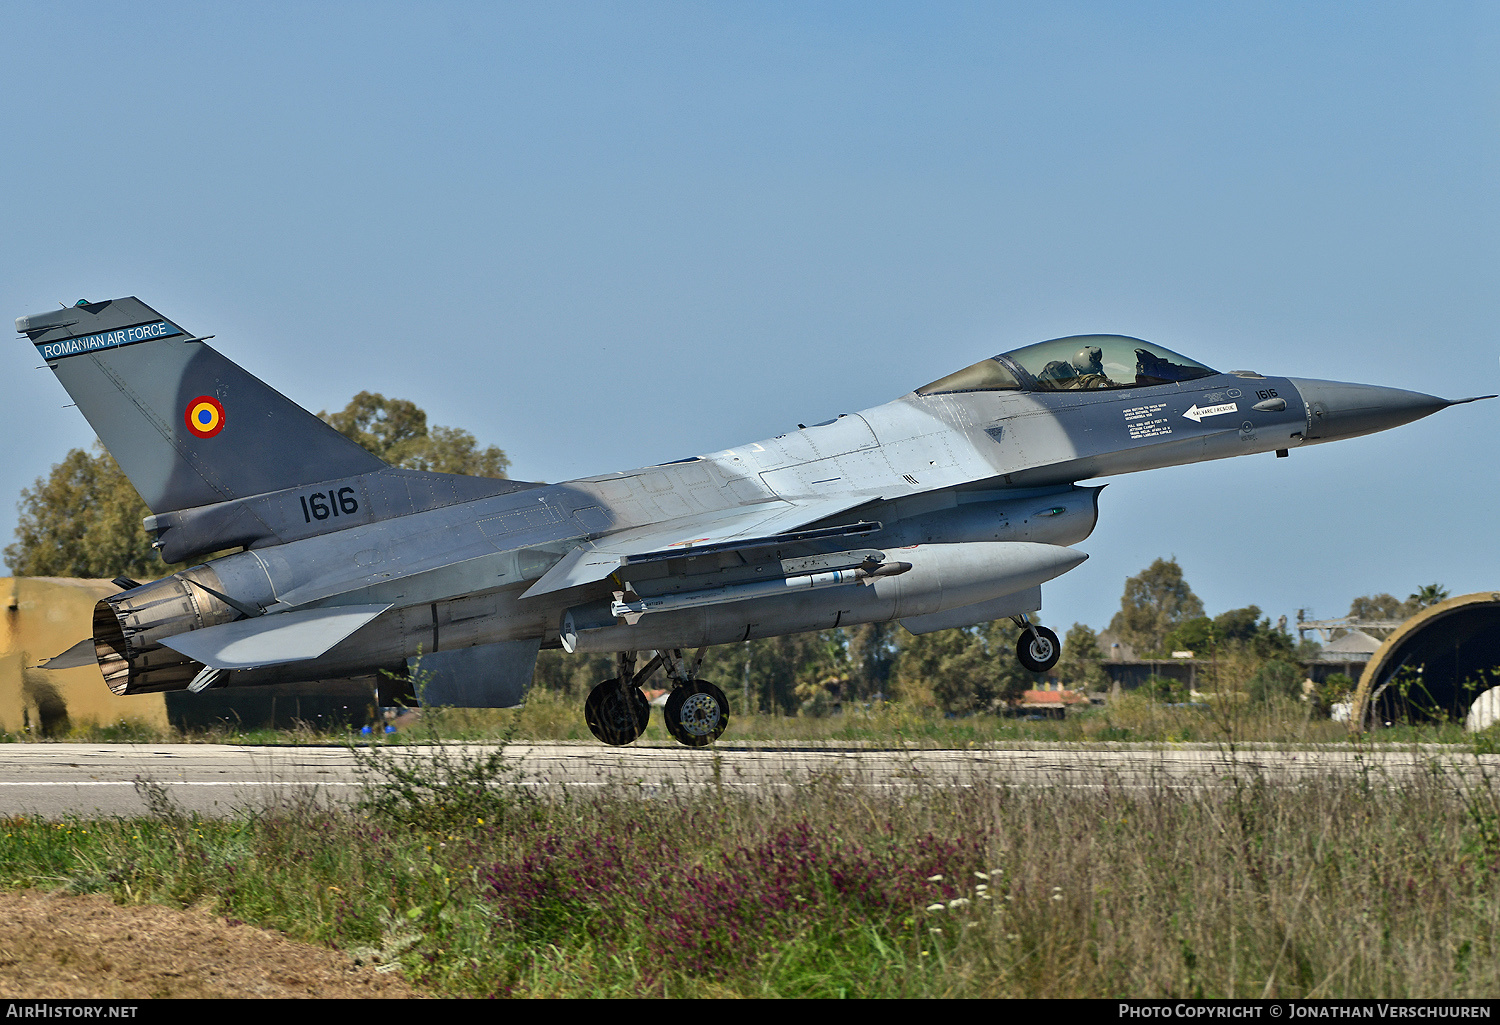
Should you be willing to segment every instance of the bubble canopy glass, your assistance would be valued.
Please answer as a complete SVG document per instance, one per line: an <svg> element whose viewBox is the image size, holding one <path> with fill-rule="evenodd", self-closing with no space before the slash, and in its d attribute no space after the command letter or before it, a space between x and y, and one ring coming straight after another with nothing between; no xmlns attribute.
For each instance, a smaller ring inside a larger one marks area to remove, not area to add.
<svg viewBox="0 0 1500 1025"><path fill-rule="evenodd" d="M916 390L921 395L1000 390L1051 391L1134 388L1189 381L1209 376L1218 372L1165 348L1134 338L1116 335L1082 335L1051 340L1014 350L977 363Z"/></svg>

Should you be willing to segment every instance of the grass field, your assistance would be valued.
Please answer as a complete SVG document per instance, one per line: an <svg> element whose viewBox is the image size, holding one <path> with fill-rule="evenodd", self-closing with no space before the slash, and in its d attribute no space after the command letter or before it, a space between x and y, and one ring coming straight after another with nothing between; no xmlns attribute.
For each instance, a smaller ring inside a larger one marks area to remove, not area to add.
<svg viewBox="0 0 1500 1025"><path fill-rule="evenodd" d="M1065 719L1032 719L985 714L955 718L894 703L846 710L843 715L821 716L743 715L731 693L732 720L720 743L851 742L947 747L1020 741L1205 743L1357 743L1366 741L1302 701L1206 703L1193 708L1165 704L1131 692L1103 706L1071 711ZM446 739L595 742L583 721L581 700L537 689L519 710L444 710L439 722L420 722L417 729L399 734L401 740L423 742L436 732ZM307 728L288 730L227 728L182 735L125 721L112 724L83 724L58 740L113 742L189 742L265 744L324 744L361 738ZM1459 724L1386 728L1371 736L1387 743L1472 744ZM654 713L643 740L673 744L658 715ZM0 733L0 742L23 742L33 739L27 735Z"/></svg>
<svg viewBox="0 0 1500 1025"><path fill-rule="evenodd" d="M1211 789L1125 788L1102 776L1093 788L933 789L899 797L830 784L749 797L706 791L605 791L546 798L513 786L502 756L474 762L438 741L413 765L383 746L365 747L365 803L354 812L299 805L227 822L186 816L149 785L153 814L141 820L2 822L0 884L110 893L115 900L201 906L395 968L433 994L456 996L1282 996L1490 996L1500 988L1500 785L1463 790L1436 770L1418 784L1395 788L1377 775L1273 787L1247 768L1229 786ZM892 709L834 720L741 720L742 739L870 739L925 745L1056 739L1216 740L1224 744L1351 739L1297 708L1185 710L1124 704L1064 722L929 719ZM508 731L518 739L556 737L573 708L536 702L524 713L453 713L428 718L427 739ZM1432 729L1410 740L1456 740Z"/></svg>

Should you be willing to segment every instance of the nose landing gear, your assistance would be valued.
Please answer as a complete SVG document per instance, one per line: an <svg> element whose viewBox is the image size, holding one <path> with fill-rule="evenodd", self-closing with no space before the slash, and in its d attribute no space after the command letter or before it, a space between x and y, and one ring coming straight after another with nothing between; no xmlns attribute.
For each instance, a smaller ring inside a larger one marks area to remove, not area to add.
<svg viewBox="0 0 1500 1025"><path fill-rule="evenodd" d="M1018 659L1024 668L1035 673L1044 673L1054 667L1060 658L1061 649L1057 635L1049 629L1030 622L1029 617L1023 614L1012 618L1023 631L1017 641L1016 650Z"/></svg>

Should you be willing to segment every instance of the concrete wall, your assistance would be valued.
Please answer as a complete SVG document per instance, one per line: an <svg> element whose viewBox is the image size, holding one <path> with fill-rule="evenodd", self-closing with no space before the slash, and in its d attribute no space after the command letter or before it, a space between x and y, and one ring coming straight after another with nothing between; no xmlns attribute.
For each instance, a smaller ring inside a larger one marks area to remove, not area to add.
<svg viewBox="0 0 1500 1025"><path fill-rule="evenodd" d="M92 611L97 600L120 590L107 580L41 577L0 578L0 730L57 736L90 722L103 725L129 720L164 729L169 723L163 694L117 697L109 691L96 665L55 671L33 668L41 661L61 653L92 634Z"/></svg>

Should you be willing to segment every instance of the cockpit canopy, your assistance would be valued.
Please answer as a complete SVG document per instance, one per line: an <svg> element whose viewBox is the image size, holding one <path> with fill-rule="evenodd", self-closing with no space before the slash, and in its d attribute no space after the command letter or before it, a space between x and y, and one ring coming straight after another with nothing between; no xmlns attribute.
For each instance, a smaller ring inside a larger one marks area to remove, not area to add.
<svg viewBox="0 0 1500 1025"><path fill-rule="evenodd" d="M1132 388L1188 381L1213 375L1218 372L1162 347L1138 339L1116 335L1081 335L1041 342L989 358L916 390L919 395L1001 390L1054 391Z"/></svg>

